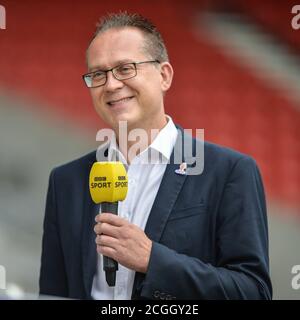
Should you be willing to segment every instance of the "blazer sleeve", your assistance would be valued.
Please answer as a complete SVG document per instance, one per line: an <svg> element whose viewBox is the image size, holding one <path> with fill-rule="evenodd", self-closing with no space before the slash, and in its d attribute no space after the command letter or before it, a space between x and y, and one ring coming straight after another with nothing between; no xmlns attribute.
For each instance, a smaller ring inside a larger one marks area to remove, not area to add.
<svg viewBox="0 0 300 320"><path fill-rule="evenodd" d="M40 294L48 295L52 295L64 297L68 297L68 286L63 254L60 241L56 206L55 187L55 168L50 175L46 203L45 215L43 227L42 252L39 285L39 290Z"/></svg>
<svg viewBox="0 0 300 320"><path fill-rule="evenodd" d="M272 288L269 276L268 245L268 231L265 198L261 176L254 160L248 157L242 157L235 162L226 180L217 214L216 229L216 261L214 265L206 263L197 258L181 254L157 242L153 242L151 254L147 273L139 289L141 298L178 299L272 299ZM201 246L201 243L194 243L195 246Z"/></svg>

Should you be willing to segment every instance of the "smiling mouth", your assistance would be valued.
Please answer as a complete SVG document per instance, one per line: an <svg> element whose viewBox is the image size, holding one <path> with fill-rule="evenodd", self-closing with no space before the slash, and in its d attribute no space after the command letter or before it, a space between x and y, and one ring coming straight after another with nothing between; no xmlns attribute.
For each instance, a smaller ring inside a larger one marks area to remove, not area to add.
<svg viewBox="0 0 300 320"><path fill-rule="evenodd" d="M126 102L133 98L133 95L132 97L128 97L117 100L114 100L107 103L107 104L111 106L121 103Z"/></svg>

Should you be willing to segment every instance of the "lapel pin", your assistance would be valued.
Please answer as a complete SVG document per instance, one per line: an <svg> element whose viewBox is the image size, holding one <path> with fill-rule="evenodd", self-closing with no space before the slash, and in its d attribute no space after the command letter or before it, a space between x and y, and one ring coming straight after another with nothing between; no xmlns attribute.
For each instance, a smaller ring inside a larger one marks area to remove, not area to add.
<svg viewBox="0 0 300 320"><path fill-rule="evenodd" d="M187 164L184 162L180 164L179 169L177 169L176 168L175 173L181 175L186 175Z"/></svg>

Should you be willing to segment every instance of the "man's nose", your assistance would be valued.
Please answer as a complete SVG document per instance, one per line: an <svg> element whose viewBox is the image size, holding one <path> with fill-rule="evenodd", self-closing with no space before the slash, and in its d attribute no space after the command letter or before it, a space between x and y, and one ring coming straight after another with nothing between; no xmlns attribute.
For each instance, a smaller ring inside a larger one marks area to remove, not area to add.
<svg viewBox="0 0 300 320"><path fill-rule="evenodd" d="M124 85L125 84L121 81L115 78L112 72L113 71L109 71L108 73L107 71L107 80L105 86L106 90L109 91L113 91L117 89L122 88Z"/></svg>

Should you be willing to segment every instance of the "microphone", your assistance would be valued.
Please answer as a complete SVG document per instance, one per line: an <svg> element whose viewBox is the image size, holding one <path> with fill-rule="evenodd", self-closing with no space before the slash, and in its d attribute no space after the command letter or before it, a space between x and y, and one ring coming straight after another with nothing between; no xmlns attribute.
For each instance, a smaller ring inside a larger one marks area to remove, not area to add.
<svg viewBox="0 0 300 320"><path fill-rule="evenodd" d="M89 187L92 200L97 204L101 203L101 212L107 212L118 215L118 201L124 200L127 194L128 186L127 172L124 166L121 162L117 161L115 162L95 162L91 169L89 179ZM103 270L105 271L106 281L110 287L115 286L116 276L116 272L118 269L118 263L114 259L104 256L103 257Z"/></svg>

